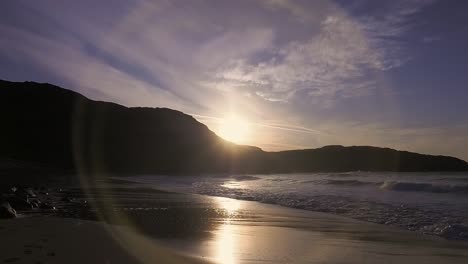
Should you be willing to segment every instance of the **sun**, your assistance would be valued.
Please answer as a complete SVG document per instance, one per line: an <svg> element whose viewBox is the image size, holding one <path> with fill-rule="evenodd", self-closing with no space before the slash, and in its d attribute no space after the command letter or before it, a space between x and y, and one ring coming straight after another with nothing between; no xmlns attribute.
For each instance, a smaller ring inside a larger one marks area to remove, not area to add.
<svg viewBox="0 0 468 264"><path fill-rule="evenodd" d="M245 143L248 139L250 132L250 124L244 119L236 115L232 114L220 120L219 129L219 135L223 138L229 141L236 143Z"/></svg>

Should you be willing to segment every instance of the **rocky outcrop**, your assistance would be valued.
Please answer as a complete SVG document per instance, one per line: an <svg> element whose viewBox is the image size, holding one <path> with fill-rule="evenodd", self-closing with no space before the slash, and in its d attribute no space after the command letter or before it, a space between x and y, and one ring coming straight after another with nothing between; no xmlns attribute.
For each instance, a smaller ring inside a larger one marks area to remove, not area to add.
<svg viewBox="0 0 468 264"><path fill-rule="evenodd" d="M9 203L4 201L5 202L0 202L0 218L15 218L17 215L16 210L12 208L10 204Z"/></svg>

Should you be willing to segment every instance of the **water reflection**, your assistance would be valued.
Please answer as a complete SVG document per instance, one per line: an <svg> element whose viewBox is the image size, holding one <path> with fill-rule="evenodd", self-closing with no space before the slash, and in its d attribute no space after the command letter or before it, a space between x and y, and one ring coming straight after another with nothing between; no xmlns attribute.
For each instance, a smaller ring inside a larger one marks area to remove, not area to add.
<svg viewBox="0 0 468 264"><path fill-rule="evenodd" d="M226 218L222 220L221 224L215 232L214 242L215 244L214 251L214 257L215 261L219 263L234 264L238 263L238 259L235 253L238 243L233 226L234 224L234 216L237 215L241 205L241 202L237 200L220 197L219 196L216 200L220 208L226 211Z"/></svg>
<svg viewBox="0 0 468 264"><path fill-rule="evenodd" d="M225 183L220 186L231 189L239 189L243 188L243 186L242 182L234 181L225 181L227 182L223 182Z"/></svg>
<svg viewBox="0 0 468 264"><path fill-rule="evenodd" d="M235 264L237 263L237 259L234 253L236 250L236 243L239 241L236 241L233 231L231 223L227 223L222 225L216 234L215 243L217 243L215 259L218 263Z"/></svg>
<svg viewBox="0 0 468 264"><path fill-rule="evenodd" d="M240 210L241 201L233 199L221 197L216 197L216 201L220 209L224 210L226 215L227 215L227 219L225 220L231 220L229 219L236 215L237 215L239 208Z"/></svg>

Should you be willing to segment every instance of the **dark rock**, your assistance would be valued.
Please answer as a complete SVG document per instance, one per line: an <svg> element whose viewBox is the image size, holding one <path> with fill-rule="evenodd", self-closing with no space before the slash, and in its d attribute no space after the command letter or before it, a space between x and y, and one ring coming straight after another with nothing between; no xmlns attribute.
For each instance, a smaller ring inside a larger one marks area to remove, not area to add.
<svg viewBox="0 0 468 264"><path fill-rule="evenodd" d="M31 201L30 203L33 209L34 208L39 208L40 207L40 203L37 201Z"/></svg>
<svg viewBox="0 0 468 264"><path fill-rule="evenodd" d="M0 218L15 218L17 215L15 209L12 208L8 202L4 202L0 203Z"/></svg>
<svg viewBox="0 0 468 264"><path fill-rule="evenodd" d="M30 188L23 188L19 189L15 192L19 195L21 195L29 198L33 198L37 197L37 194Z"/></svg>
<svg viewBox="0 0 468 264"><path fill-rule="evenodd" d="M51 210L55 210L57 208L49 203L42 203L40 206L41 209Z"/></svg>
<svg viewBox="0 0 468 264"><path fill-rule="evenodd" d="M27 194L29 197L37 197L36 193L31 189L30 190L29 188L24 190Z"/></svg>
<svg viewBox="0 0 468 264"><path fill-rule="evenodd" d="M65 202L70 203L75 201L75 199L71 197L65 196L66 197L62 197L61 201Z"/></svg>
<svg viewBox="0 0 468 264"><path fill-rule="evenodd" d="M24 198L20 196L15 196L17 195L9 197L6 200L11 206L17 210L23 210L32 209L33 207L33 206L29 200L28 198Z"/></svg>

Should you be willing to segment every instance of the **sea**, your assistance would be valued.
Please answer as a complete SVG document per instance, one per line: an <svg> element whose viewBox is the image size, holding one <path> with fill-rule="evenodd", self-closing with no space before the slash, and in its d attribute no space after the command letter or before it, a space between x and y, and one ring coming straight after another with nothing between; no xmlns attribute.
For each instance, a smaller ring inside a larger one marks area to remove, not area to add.
<svg viewBox="0 0 468 264"><path fill-rule="evenodd" d="M177 192L191 193L253 201L300 209L334 214L375 223L394 226L424 234L440 236L449 239L468 240L468 173L454 173L448 172L426 173L364 172L359 171L342 173L308 173L259 175L255 174L228 175L182 176L147 175L133 176L130 180L159 189Z"/></svg>

